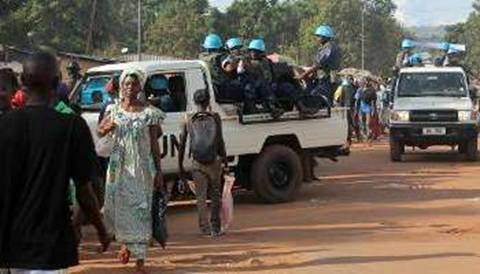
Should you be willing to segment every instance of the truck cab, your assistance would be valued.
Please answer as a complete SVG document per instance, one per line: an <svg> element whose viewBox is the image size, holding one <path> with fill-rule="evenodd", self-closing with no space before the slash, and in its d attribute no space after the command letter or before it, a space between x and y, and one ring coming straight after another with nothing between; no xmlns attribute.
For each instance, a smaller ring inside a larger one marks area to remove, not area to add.
<svg viewBox="0 0 480 274"><path fill-rule="evenodd" d="M393 105L391 110L390 127L390 151L392 161L401 161L405 150L405 146L417 147L421 149L426 149L432 146L439 145L456 146L461 154L465 155L468 160L473 161L477 160L477 142L479 126L477 119L478 112L475 108L475 101L477 90L469 88L469 82L464 70L459 67L440 67L426 66L401 69L394 87Z"/></svg>
<svg viewBox="0 0 480 274"><path fill-rule="evenodd" d="M316 157L334 158L343 154L347 136L347 118L345 109L322 109L312 117L304 118L295 110L286 113L277 120L273 120L269 113L240 115L236 105L223 103L216 101L210 73L206 64L200 61L154 61L150 62L137 62L107 65L90 69L85 75L83 80L72 93L71 100L82 109L82 115L86 120L97 142L96 131L101 103L87 97L92 94L88 84L94 79L110 78L114 75L119 75L123 70L131 68L141 70L148 77L144 88L145 96L151 103L149 93L155 86L155 79L165 78L169 81L168 93L174 100L174 107L165 111L167 117L162 125L164 134L159 141L161 147L163 171L168 178L178 178L178 153L179 137L186 114L195 111L193 96L196 90L205 89L210 92L212 110L220 114L223 124L223 130L230 166L235 173L239 187L253 190L262 201L270 203L286 202L295 198L312 164L311 158ZM186 169L190 161L186 159Z"/></svg>

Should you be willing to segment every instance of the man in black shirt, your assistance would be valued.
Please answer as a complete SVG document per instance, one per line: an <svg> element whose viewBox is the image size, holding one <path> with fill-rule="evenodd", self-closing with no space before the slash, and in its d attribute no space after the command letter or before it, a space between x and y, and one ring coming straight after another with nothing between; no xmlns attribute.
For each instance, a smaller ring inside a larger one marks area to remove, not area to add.
<svg viewBox="0 0 480 274"><path fill-rule="evenodd" d="M74 179L79 204L97 229L100 242L105 251L108 247L110 239L102 222L99 208L90 183L94 176L96 156L91 135L85 121L79 116L59 113L51 107L51 100L58 82L58 69L55 57L47 53L36 53L26 60L23 67L22 81L29 96L25 108L12 111L4 115L0 120L0 274L9 270L12 273L46 273L59 273L79 263L76 242L71 222L71 216L67 199L70 179Z"/></svg>

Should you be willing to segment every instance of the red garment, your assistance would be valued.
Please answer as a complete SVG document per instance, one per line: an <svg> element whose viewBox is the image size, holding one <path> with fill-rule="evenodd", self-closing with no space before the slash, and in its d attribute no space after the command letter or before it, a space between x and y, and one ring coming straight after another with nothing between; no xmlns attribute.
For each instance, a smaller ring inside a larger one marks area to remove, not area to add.
<svg viewBox="0 0 480 274"><path fill-rule="evenodd" d="M115 93L116 89L114 82L114 80L112 79L108 81L104 88L109 94Z"/></svg>
<svg viewBox="0 0 480 274"><path fill-rule="evenodd" d="M381 136L383 133L382 127L380 123L379 118L377 113L375 113L370 120L370 122L369 126L371 134L376 138Z"/></svg>
<svg viewBox="0 0 480 274"><path fill-rule="evenodd" d="M21 90L17 90L11 100L11 104L12 108L20 108L25 106L26 102L26 97L25 93Z"/></svg>

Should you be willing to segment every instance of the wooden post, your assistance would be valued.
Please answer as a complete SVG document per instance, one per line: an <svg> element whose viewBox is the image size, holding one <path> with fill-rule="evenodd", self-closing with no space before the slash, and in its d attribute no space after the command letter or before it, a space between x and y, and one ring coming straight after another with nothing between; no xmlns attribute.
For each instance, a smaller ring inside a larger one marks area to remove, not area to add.
<svg viewBox="0 0 480 274"><path fill-rule="evenodd" d="M93 0L92 5L92 10L90 15L90 19L88 32L86 46L86 53L90 53L92 48L93 33L94 31L95 21L97 6L98 1L97 0Z"/></svg>

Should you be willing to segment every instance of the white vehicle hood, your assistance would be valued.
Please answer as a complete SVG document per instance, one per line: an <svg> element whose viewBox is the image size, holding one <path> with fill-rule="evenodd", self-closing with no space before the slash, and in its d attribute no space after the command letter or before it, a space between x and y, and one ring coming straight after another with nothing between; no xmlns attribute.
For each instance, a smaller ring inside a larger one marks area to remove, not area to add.
<svg viewBox="0 0 480 274"><path fill-rule="evenodd" d="M394 103L394 110L443 110L447 109L454 110L469 110L473 109L473 104L470 98L466 97L462 98L454 97L407 97L409 98L396 97Z"/></svg>

